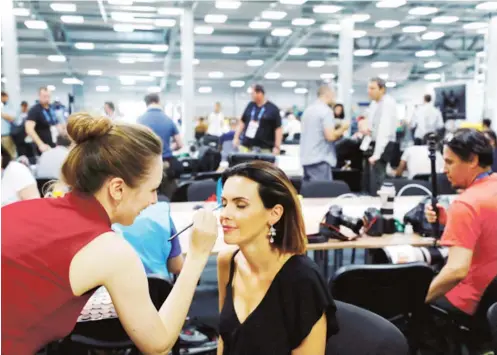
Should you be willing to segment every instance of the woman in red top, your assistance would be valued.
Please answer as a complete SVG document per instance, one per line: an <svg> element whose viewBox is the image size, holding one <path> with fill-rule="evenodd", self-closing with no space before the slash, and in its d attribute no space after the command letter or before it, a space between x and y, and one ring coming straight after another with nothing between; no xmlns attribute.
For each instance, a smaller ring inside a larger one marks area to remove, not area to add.
<svg viewBox="0 0 497 355"><path fill-rule="evenodd" d="M211 212L199 211L195 216L190 248L182 271L169 297L158 312L150 300L146 275L139 257L126 241L111 230L112 222L130 226L138 214L149 205L157 202L157 189L163 176L162 147L160 139L144 126L113 123L108 118L95 118L83 113L70 116L67 130L75 145L62 167L62 180L72 191L61 198L51 198L22 201L2 208L2 355L30 355L49 342L62 338L72 330L80 312L96 287L103 285L109 291L121 322L128 334L141 351L148 354L165 354L171 349L177 338L186 317L198 280L217 237L217 220Z"/></svg>

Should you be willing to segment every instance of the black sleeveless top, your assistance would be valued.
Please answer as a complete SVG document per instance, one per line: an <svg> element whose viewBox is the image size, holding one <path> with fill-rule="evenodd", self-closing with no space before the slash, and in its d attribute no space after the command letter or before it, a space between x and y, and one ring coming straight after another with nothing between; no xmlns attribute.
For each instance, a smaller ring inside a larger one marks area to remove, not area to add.
<svg viewBox="0 0 497 355"><path fill-rule="evenodd" d="M220 317L220 332L224 345L223 355L289 355L295 349L299 347L302 342L309 334L315 324L325 312L327 319L327 339L338 332L337 320L335 315L336 307L325 282L316 264L305 255L295 255L288 259L276 275L267 292L259 304L241 325L236 314L233 301L232 282L235 269L234 258L238 251L232 256L229 279L226 289L226 295Z"/></svg>

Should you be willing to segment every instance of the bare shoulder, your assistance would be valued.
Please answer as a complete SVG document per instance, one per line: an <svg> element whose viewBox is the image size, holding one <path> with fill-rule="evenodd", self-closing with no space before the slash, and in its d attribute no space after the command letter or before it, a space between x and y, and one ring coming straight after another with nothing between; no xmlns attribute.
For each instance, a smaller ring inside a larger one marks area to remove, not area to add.
<svg viewBox="0 0 497 355"><path fill-rule="evenodd" d="M227 248L220 251L217 257L218 278L224 280L224 282L227 282L228 277L230 268L231 261L234 253L236 252L237 248Z"/></svg>

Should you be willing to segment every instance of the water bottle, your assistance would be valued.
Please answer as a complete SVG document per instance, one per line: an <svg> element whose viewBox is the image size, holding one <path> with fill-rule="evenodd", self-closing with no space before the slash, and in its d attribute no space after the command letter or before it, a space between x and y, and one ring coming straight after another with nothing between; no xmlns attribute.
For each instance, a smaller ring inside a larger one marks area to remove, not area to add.
<svg viewBox="0 0 497 355"><path fill-rule="evenodd" d="M386 234L392 234L396 232L394 216L394 206L396 191L393 183L385 182L382 186L378 193L381 200L381 207L380 212L382 216L383 220L383 232Z"/></svg>

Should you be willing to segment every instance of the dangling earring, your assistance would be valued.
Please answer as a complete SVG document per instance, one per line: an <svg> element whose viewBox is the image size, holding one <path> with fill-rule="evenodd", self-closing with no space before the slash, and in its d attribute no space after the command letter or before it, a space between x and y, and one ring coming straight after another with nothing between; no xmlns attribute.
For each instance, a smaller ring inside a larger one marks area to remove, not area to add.
<svg viewBox="0 0 497 355"><path fill-rule="evenodd" d="M276 236L276 232L275 228L271 225L270 229L269 230L268 237L269 235L269 241L272 245L274 242L274 237Z"/></svg>

